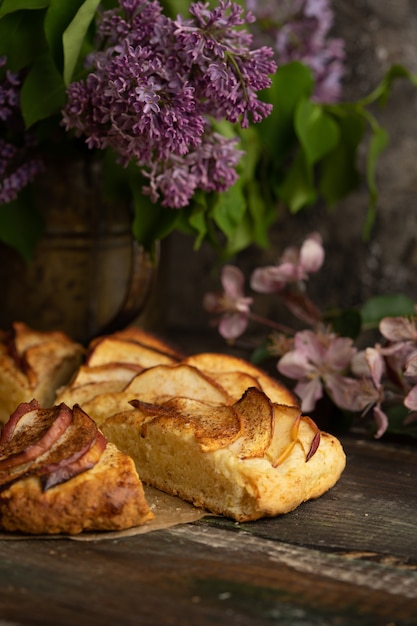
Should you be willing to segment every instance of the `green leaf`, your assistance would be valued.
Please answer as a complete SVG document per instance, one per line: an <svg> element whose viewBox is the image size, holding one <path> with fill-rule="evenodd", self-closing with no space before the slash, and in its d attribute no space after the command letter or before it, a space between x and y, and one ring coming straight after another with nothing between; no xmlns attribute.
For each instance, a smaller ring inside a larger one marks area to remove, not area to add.
<svg viewBox="0 0 417 626"><path fill-rule="evenodd" d="M314 83L310 69L306 66L299 62L292 62L279 68L273 77L271 87L262 94L262 99L273 104L273 113L256 126L257 130L262 139L263 144L275 158L280 161L292 147L295 141L294 120L294 113L300 100L307 98L311 95Z"/></svg>
<svg viewBox="0 0 417 626"><path fill-rule="evenodd" d="M231 237L237 226L241 222L246 209L246 200L242 188L242 181L239 179L235 184L224 192L218 195L215 203L212 209L212 216L215 222L221 230L227 237Z"/></svg>
<svg viewBox="0 0 417 626"><path fill-rule="evenodd" d="M388 425L387 432L404 436L417 438L417 421L414 421L409 424L404 423L410 412L404 405L399 405L387 408L386 413L388 417Z"/></svg>
<svg viewBox="0 0 417 626"><path fill-rule="evenodd" d="M385 148L388 142L388 134L386 130L379 126L378 126L373 129L373 133L370 142L367 157L366 177L370 196L367 218L364 230L365 237L369 237L369 235L375 220L377 197L378 195L375 175L377 162L380 155Z"/></svg>
<svg viewBox="0 0 417 626"><path fill-rule="evenodd" d="M337 146L323 158L319 165L319 186L320 192L328 204L332 205L347 195L358 187L360 177L357 167L357 156L358 150L365 128L363 117L358 114L353 112L345 114L335 117L335 122L338 126L339 130L339 140Z"/></svg>
<svg viewBox="0 0 417 626"><path fill-rule="evenodd" d="M414 314L415 301L408 297L402 294L393 294L389 295L383 295L374 297L370 299L362 306L361 313L363 324L369 328L377 328L381 320L385 317L400 317Z"/></svg>
<svg viewBox="0 0 417 626"><path fill-rule="evenodd" d="M252 222L252 235L253 241L261 247L266 248L269 244L269 237L268 239L269 227L277 220L277 212L275 206L271 203L266 202L262 194L261 186L257 180L252 180L245 186L245 191L248 205L248 209Z"/></svg>
<svg viewBox="0 0 417 626"><path fill-rule="evenodd" d="M329 316L329 320L334 331L341 336L356 339L359 335L362 329L362 318L361 313L354 309L346 309L334 315Z"/></svg>
<svg viewBox="0 0 417 626"><path fill-rule="evenodd" d="M417 86L417 75L411 72L406 68L399 64L393 64L388 69L381 81L373 91L358 102L360 106L365 107L377 101L382 105L384 105L390 93L393 81L399 78L403 78L407 79L415 86Z"/></svg>
<svg viewBox="0 0 417 626"><path fill-rule="evenodd" d="M271 353L268 347L268 342L264 342L255 349L251 355L250 359L251 363L256 364L254 365L259 365L266 360L271 358Z"/></svg>
<svg viewBox="0 0 417 626"><path fill-rule="evenodd" d="M33 254L35 247L43 232L44 228L43 219L32 202L30 195L27 190L23 190L19 195L18 199L5 205L0 206L0 238L3 242L17 250L25 260L29 261Z"/></svg>
<svg viewBox="0 0 417 626"><path fill-rule="evenodd" d="M204 207L199 207L199 210L195 206L193 211L188 219L188 223L194 230L197 234L194 244L194 250L198 250L206 237L208 231L207 227L206 216Z"/></svg>
<svg viewBox="0 0 417 626"><path fill-rule="evenodd" d="M265 147L261 140L257 130L252 125L245 129L238 128L238 130L240 141L240 145L238 146L244 153L239 162L237 168L237 170L241 179L250 181L256 176L255 171L260 158L261 157Z"/></svg>
<svg viewBox="0 0 417 626"><path fill-rule="evenodd" d="M223 248L222 258L224 261L235 255L248 247L253 241L253 231L251 222L246 215L242 220L229 235L226 244Z"/></svg>
<svg viewBox="0 0 417 626"><path fill-rule="evenodd" d="M309 100L305 99L300 101L296 109L295 116L295 126L297 135L306 154L307 161L310 165L314 165L318 160L335 148L339 139L339 130L333 119L324 111L322 106L314 103Z"/></svg>
<svg viewBox="0 0 417 626"><path fill-rule="evenodd" d="M130 183L134 204L134 217L132 225L132 232L137 241L144 246L147 251L152 252L154 247L155 242L162 239L175 229L180 211L163 207L159 204L153 204L149 197L144 195L141 191L141 185L138 185L137 180L131 180Z"/></svg>
<svg viewBox="0 0 417 626"><path fill-rule="evenodd" d="M49 0L4 0L0 8L0 18L5 15L21 10L34 10L41 9L45 8L49 6Z"/></svg>
<svg viewBox="0 0 417 626"><path fill-rule="evenodd" d="M180 14L187 18L189 15L190 0L163 0L162 5L164 9L164 13L174 19Z"/></svg>
<svg viewBox="0 0 417 626"><path fill-rule="evenodd" d="M33 12L31 11L22 11L6 15L0 19L0 56L7 56L7 66L14 71L19 71L23 68L30 66L37 57L46 50L46 42L43 29L44 11Z"/></svg>
<svg viewBox="0 0 417 626"><path fill-rule="evenodd" d="M31 68L22 87L21 94L21 104L22 114L27 128L35 123L59 112L65 101L66 93L62 78L55 65L51 57L45 53L39 57Z"/></svg>
<svg viewBox="0 0 417 626"><path fill-rule="evenodd" d="M279 195L281 199L289 209L291 213L296 213L305 206L313 204L317 196L313 178L313 172L306 159L303 151L299 150L288 170L284 180L279 189Z"/></svg>
<svg viewBox="0 0 417 626"><path fill-rule="evenodd" d="M83 45L86 34L90 25L94 18L97 8L101 0L85 0L77 12L74 18L64 32L63 37L64 59L64 81L67 86L70 83Z"/></svg>
<svg viewBox="0 0 417 626"><path fill-rule="evenodd" d="M49 46L57 67L62 71L63 69L63 33L71 22L82 4L83 0L67 0L64 2L61 0L50 0L50 5L45 17L45 33Z"/></svg>
<svg viewBox="0 0 417 626"><path fill-rule="evenodd" d="M194 249L198 250L204 240L208 238L209 229L208 218L208 201L211 196L199 190L194 195L189 206L177 211L177 220L174 228L191 236L195 236Z"/></svg>

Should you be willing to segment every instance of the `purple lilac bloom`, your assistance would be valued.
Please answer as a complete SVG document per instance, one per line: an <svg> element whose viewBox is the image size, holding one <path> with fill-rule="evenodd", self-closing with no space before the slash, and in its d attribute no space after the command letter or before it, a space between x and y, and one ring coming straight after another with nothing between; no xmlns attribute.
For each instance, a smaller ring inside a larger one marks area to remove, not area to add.
<svg viewBox="0 0 417 626"><path fill-rule="evenodd" d="M32 155L34 144L34 137L29 133L25 132L19 105L19 94L21 83L19 75L6 69L5 78L0 81L0 135L5 138L0 139L0 204L6 204L16 199L20 191L30 183L43 168L43 164L37 156ZM5 67L6 60L3 56L0 60L0 68Z"/></svg>
<svg viewBox="0 0 417 626"><path fill-rule="evenodd" d="M268 44L274 49L277 62L281 66L293 61L301 61L311 69L315 82L314 99L319 102L330 103L338 101L341 95L341 83L344 72L345 53L343 40L329 36L334 20L334 15L328 0L246 0L246 5L258 19L251 27L256 45Z"/></svg>
<svg viewBox="0 0 417 626"><path fill-rule="evenodd" d="M149 185L144 186L143 191L148 194L153 202L157 202L162 194L161 205L173 208L180 208L187 205L196 189L201 189L208 192L213 191L222 191L233 185L237 178L237 174L235 168L242 153L235 148L235 139L228 139L216 133L208 133L202 137L201 142L198 146L183 157L174 154L161 161L154 161L149 171L143 170L145 177L149 178Z"/></svg>
<svg viewBox="0 0 417 626"><path fill-rule="evenodd" d="M195 190L222 191L234 183L237 177L235 167L241 155L234 141L217 135L210 122L210 118L248 125L250 116L255 123L270 114L271 106L258 100L257 92L270 85L270 75L277 69L269 48L251 49L252 36L240 27L254 18L249 14L243 15L242 8L227 0L221 0L217 8L209 10L205 4L198 2L190 6L191 18L186 20L180 17L174 20L164 16L158 0L120 0L118 10L104 12L98 31L103 49L89 56L90 72L85 80L71 84L68 89L68 101L63 113L63 122L67 130L73 128L78 136L85 135L89 148L113 148L123 165L135 161L150 182L142 189L155 201L161 198L162 205L179 208L188 204Z"/></svg>

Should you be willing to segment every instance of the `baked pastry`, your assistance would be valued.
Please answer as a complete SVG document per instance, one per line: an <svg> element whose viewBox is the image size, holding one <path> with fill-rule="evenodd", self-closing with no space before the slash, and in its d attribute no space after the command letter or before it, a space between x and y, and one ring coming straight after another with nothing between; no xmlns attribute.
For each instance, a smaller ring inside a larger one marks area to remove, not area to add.
<svg viewBox="0 0 417 626"><path fill-rule="evenodd" d="M92 341L89 346L86 361L89 367L92 367L106 363L128 363L138 365L144 369L162 363L171 363L176 362L182 359L181 355L167 344L151 333L142 330L136 327L132 327L112 334L100 337Z"/></svg>
<svg viewBox="0 0 417 626"><path fill-rule="evenodd" d="M176 397L187 397L211 403L230 404L238 400L249 387L256 387L267 392L269 397L275 402L298 407L299 402L295 395L279 382L271 377L259 368L240 358L216 353L201 353L176 361L158 364L135 373L127 383L123 384L122 378L109 380L107 386L105 381L99 381L98 377L91 383L77 385L80 375L65 389L57 396L57 401L63 401L69 404L76 402L82 405L87 412L99 425L113 414L130 409L130 401L137 399L150 403L157 404ZM86 367L91 373L101 366ZM107 377L111 375L111 366L109 366Z"/></svg>
<svg viewBox="0 0 417 626"><path fill-rule="evenodd" d="M63 402L71 406L77 403L83 405L97 396L104 394L122 391L137 374L152 367L162 364L168 365L178 363L184 357L173 348L153 334L136 327L131 327L121 331L95 339L89 344L85 361L75 374L70 382L58 390L55 400L57 404Z"/></svg>
<svg viewBox="0 0 417 626"><path fill-rule="evenodd" d="M99 426L109 417L114 414L131 408L130 402L137 399L149 403L159 404L170 399L178 397L185 397L197 399L213 404L230 404L234 401L221 385L193 366L181 362L173 364L164 364L146 369L138 374L120 392L111 392L98 394L82 405Z"/></svg>
<svg viewBox="0 0 417 626"><path fill-rule="evenodd" d="M30 328L25 323L16 322L10 331L0 331L0 423L5 423L11 414L20 403L29 401L33 398L37 399L41 406L48 407L54 403L56 389L67 383L82 361L84 354L84 348L60 331L37 331Z"/></svg>
<svg viewBox="0 0 417 626"><path fill-rule="evenodd" d="M2 429L0 440L0 529L7 531L16 531L28 534L75 534L85 531L119 530L142 524L153 517L145 498L142 485L132 460L105 438L91 418L76 405L72 410L63 404L43 410L36 400L18 406Z"/></svg>
<svg viewBox="0 0 417 626"><path fill-rule="evenodd" d="M177 397L158 404L149 404L138 399L132 401L133 408L110 417L104 421L101 428L107 437L134 460L142 480L149 485L188 501L211 512L232 518L240 522L287 513L308 499L319 497L337 482L345 466L345 454L339 441L331 435L320 431L310 418L302 417L299 407L274 403L258 387L251 387L233 404L212 403L185 397Z"/></svg>
<svg viewBox="0 0 417 626"><path fill-rule="evenodd" d="M256 386L264 391L272 401L281 404L295 406L299 406L299 400L287 387L260 368L246 360L235 356L219 353L204 352L191 355L184 359L184 362L201 370L224 387L236 400L240 398L245 389L251 386ZM239 383L239 377L242 379ZM244 389L242 387L246 385Z"/></svg>

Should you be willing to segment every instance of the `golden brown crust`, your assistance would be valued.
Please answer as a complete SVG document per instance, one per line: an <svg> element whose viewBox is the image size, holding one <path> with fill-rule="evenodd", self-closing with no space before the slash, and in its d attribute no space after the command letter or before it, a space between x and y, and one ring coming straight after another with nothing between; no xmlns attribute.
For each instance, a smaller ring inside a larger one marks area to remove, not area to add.
<svg viewBox="0 0 417 626"><path fill-rule="evenodd" d="M20 403L30 401L35 397L43 407L51 406L54 402L56 389L67 383L82 361L84 350L81 345L73 341L63 333L58 331L47 332L34 330L22 323L13 324L13 331L12 335L3 332L0 345L0 423L5 423L11 414Z"/></svg>
<svg viewBox="0 0 417 626"><path fill-rule="evenodd" d="M60 388L56 397L56 368L63 362L67 343L55 333L40 338L17 325L19 337L16 347L24 357L25 368L7 349L5 336L0 346L0 393L9 383L7 417L20 402L37 398L43 406L52 406L57 397L71 406L76 403L102 428L109 440L134 459L142 480L156 487L214 512L242 521L286 513L308 499L320 496L337 482L345 466L345 457L341 444L334 436L319 432L314 422L302 416L298 399L286 387L259 368L240 358L216 353L202 353L184 358L158 339L140 329L130 329L99 338L90 344L87 359L67 385ZM5 529L31 533L76 533L86 530L110 530L140 524L152 517L144 497L140 478L132 472L133 462L109 445L95 467L43 492L40 480L34 476L26 477L0 492L0 525Z"/></svg>
<svg viewBox="0 0 417 626"><path fill-rule="evenodd" d="M277 380L270 376L260 368L241 358L226 354L205 352L192 355L186 358L184 362L194 366L205 372L221 384L223 375L227 379L231 372L238 373L242 373L254 378L258 385L268 396L272 401L281 404L299 406L299 401L291 391Z"/></svg>
<svg viewBox="0 0 417 626"><path fill-rule="evenodd" d="M26 478L17 482L0 493L0 526L3 530L31 534L75 534L86 531L118 530L140 525L154 517L145 499L142 485L132 460L117 449L112 443L108 442L104 453L94 468L43 492L40 479L35 476Z"/></svg>
<svg viewBox="0 0 417 626"><path fill-rule="evenodd" d="M224 389L216 382L195 367L182 363L162 364L146 369L134 377L122 391L99 394L84 403L83 407L99 426L110 416L121 411L129 409L131 401L138 400L150 403L159 403L175 397L188 397L214 403L232 403L232 400Z"/></svg>
<svg viewBox="0 0 417 626"><path fill-rule="evenodd" d="M176 495L212 512L230 517L238 521L247 521L289 512L308 499L319 497L337 482L345 466L345 455L339 440L326 433L320 433L312 421L301 417L298 408L272 404L263 392L253 388L242 416L242 400L219 411L217 406L210 406L201 411L194 402L193 413L174 403L151 407L139 403L135 409L115 415L106 420L102 426L104 434L134 460L143 481L172 495ZM233 428L230 413L234 409L240 418L240 431ZM229 437L219 437L219 423L224 418ZM253 428L248 427L251 410L256 412ZM212 411L214 428L209 432L209 412ZM265 406L260 408L261 398L250 397L258 394L264 396ZM268 413L267 405L271 406L272 414Z"/></svg>
<svg viewBox="0 0 417 626"><path fill-rule="evenodd" d="M80 367L70 382L58 390L55 403L64 402L71 406L77 403L84 406L96 397L111 393L121 392L137 374L162 364L167 365L174 365L179 362L182 357L177 351L154 335L134 326L109 335L96 338L89 345L85 364Z"/></svg>

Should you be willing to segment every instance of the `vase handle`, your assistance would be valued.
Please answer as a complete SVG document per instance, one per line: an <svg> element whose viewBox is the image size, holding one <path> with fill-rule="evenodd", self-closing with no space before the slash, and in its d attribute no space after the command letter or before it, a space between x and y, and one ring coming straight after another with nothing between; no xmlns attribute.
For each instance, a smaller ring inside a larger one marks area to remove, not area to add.
<svg viewBox="0 0 417 626"><path fill-rule="evenodd" d="M132 240L132 259L129 278L124 299L118 311L110 321L101 329L100 334L110 334L124 328L140 315L144 308L149 298L151 290L156 278L159 258L159 246L156 247L153 259L136 240Z"/></svg>

